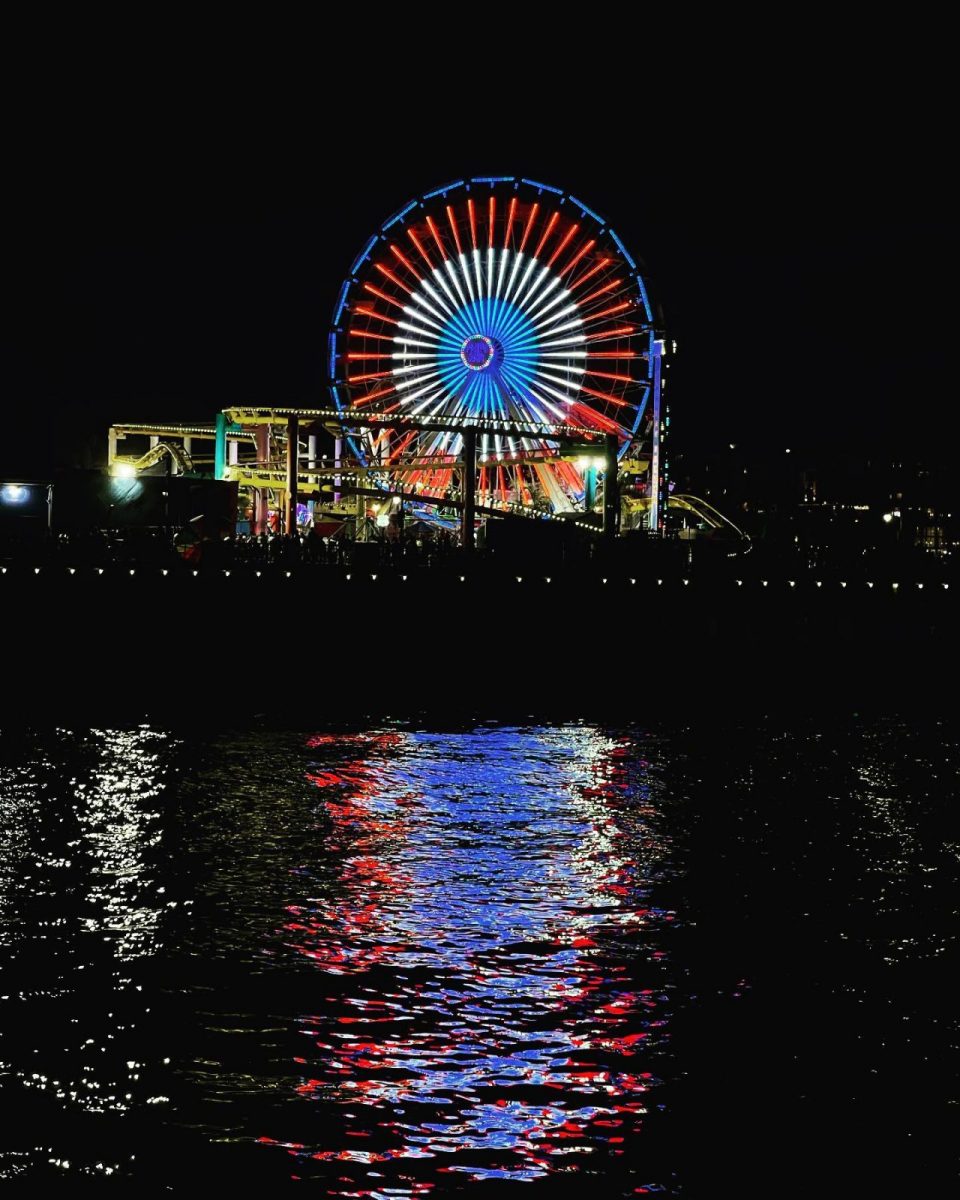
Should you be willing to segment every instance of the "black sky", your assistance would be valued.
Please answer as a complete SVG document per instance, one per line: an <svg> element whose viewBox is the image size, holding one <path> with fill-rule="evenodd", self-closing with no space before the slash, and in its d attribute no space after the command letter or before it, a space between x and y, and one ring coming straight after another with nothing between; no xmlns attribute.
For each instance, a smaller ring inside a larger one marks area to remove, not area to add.
<svg viewBox="0 0 960 1200"><path fill-rule="evenodd" d="M8 130L0 351L1 467L29 471L103 445L107 423L122 419L206 419L231 401L315 404L323 400L323 347L336 292L355 253L380 222L414 194L464 174L521 174L566 187L606 216L649 270L669 335L680 343L671 378L675 435L694 456L732 440L771 457L788 445L812 460L908 445L919 457L949 455L958 429L947 357L952 357L957 227L948 190L950 146L937 122L858 98L835 107L770 109L759 96L738 107L675 126L675 102L648 114L626 92L611 122L600 107L561 123L508 121L509 103L482 119L452 114L425 94L405 111L391 112L400 77L346 112L333 91L319 91L307 102L262 108L223 97L206 107L134 95L63 98Z"/></svg>

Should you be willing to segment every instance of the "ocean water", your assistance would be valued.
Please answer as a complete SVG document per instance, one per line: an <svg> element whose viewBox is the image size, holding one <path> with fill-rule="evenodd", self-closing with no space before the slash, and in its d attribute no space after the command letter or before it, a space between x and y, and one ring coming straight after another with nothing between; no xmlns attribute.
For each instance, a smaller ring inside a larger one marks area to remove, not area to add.
<svg viewBox="0 0 960 1200"><path fill-rule="evenodd" d="M926 1185L953 1165L952 1142L939 1130L957 1125L957 922L960 831L956 785L960 740L947 722L844 718L636 727L368 722L336 727L206 730L169 727L20 729L0 735L0 1087L6 1116L0 1142L0 1179L57 1186L83 1180L179 1190L198 1184L319 1187L322 1195L383 1197L546 1193L593 1188L598 1195L852 1194L873 1179Z"/></svg>

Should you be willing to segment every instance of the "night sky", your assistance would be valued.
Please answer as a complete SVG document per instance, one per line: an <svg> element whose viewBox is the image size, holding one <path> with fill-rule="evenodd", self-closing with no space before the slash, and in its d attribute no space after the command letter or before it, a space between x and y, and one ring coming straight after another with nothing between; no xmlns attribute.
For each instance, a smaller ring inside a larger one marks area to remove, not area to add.
<svg viewBox="0 0 960 1200"><path fill-rule="evenodd" d="M204 110L137 100L61 103L15 133L7 147L0 373L4 434L0 442L0 467L23 473L102 457L111 419L205 420L231 401L311 405L325 402L323 348L335 297L353 256L381 221L415 194L465 174L522 174L567 188L604 215L646 266L669 333L680 346L670 374L675 447L694 461L733 441L755 458L776 460L786 446L814 465L836 455L884 453L906 445L914 457L946 461L959 432L947 352L952 348L957 227L947 189L949 146L936 124L855 98L842 112L770 112L760 103L682 135L672 129L672 107L651 120L659 135L648 136L641 113L621 106L613 123L588 110L580 122L452 124L449 112L427 121L424 96L406 118L417 137L382 137L381 127L331 116L332 99L318 92L309 105L263 111L221 100ZM393 92L387 88L369 104L390 104Z"/></svg>

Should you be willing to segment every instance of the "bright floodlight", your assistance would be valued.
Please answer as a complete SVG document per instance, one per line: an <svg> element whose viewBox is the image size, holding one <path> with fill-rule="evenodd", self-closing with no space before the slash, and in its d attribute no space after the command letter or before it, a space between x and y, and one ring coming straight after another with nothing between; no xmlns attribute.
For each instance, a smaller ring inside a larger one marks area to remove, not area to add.
<svg viewBox="0 0 960 1200"><path fill-rule="evenodd" d="M883 514L883 521L888 524L892 522L893 518L893 514L889 512Z"/></svg>
<svg viewBox="0 0 960 1200"><path fill-rule="evenodd" d="M113 470L115 477L120 478L133 478L136 474L136 470L133 464L121 462L115 464Z"/></svg>
<svg viewBox="0 0 960 1200"><path fill-rule="evenodd" d="M27 489L23 485L10 483L4 485L0 491L0 496L4 503L13 504L18 504L23 502L27 497Z"/></svg>

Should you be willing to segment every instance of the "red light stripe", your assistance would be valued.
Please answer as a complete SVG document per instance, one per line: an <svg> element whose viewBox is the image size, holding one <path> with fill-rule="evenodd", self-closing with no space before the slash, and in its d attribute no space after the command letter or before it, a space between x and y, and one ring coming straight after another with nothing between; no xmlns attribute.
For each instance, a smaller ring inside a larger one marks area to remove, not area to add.
<svg viewBox="0 0 960 1200"><path fill-rule="evenodd" d="M571 271L576 265L590 250L596 243L596 239L591 239L587 241L561 273L561 277Z"/></svg>
<svg viewBox="0 0 960 1200"><path fill-rule="evenodd" d="M392 357L392 352L376 353L369 353L351 352L346 355L347 359L351 361L364 360L378 360Z"/></svg>
<svg viewBox="0 0 960 1200"><path fill-rule="evenodd" d="M488 248L493 248L495 218L495 213L496 203L495 198L492 194L489 199L488 210Z"/></svg>
<svg viewBox="0 0 960 1200"><path fill-rule="evenodd" d="M620 285L622 281L618 279L614 279L580 300L578 302L581 306L586 304L600 296L605 294L613 290Z"/></svg>
<svg viewBox="0 0 960 1200"><path fill-rule="evenodd" d="M359 406L364 405L389 394L396 389L391 385L368 394L353 401L353 406Z"/></svg>
<svg viewBox="0 0 960 1200"><path fill-rule="evenodd" d="M438 232L431 216L428 215L426 219L427 224L433 236L435 242L443 260L446 260L447 256L445 249L442 243Z"/></svg>
<svg viewBox="0 0 960 1200"><path fill-rule="evenodd" d="M364 289L403 311L404 306L399 302L369 283L364 283Z"/></svg>
<svg viewBox="0 0 960 1200"><path fill-rule="evenodd" d="M508 216L506 226L504 242L504 248L507 248L518 199L514 196L511 200L508 212Z"/></svg>
<svg viewBox="0 0 960 1200"><path fill-rule="evenodd" d="M595 333L587 336L586 341L603 340L618 336L634 335L637 331L637 326L627 325Z"/></svg>
<svg viewBox="0 0 960 1200"><path fill-rule="evenodd" d="M399 325L398 321L378 312L377 310L358 306L354 311L358 314L367 315L375 318L395 325Z"/></svg>
<svg viewBox="0 0 960 1200"><path fill-rule="evenodd" d="M462 249L456 222L453 212L452 207L448 205L446 209L449 221L456 245L458 256L462 254Z"/></svg>
<svg viewBox="0 0 960 1200"><path fill-rule="evenodd" d="M559 219L559 213L554 211L541 238L534 255L535 258L539 259L541 251Z"/></svg>
<svg viewBox="0 0 960 1200"><path fill-rule="evenodd" d="M602 259L571 286L571 290L578 288L589 279L595 275L612 260L609 258Z"/></svg>
<svg viewBox="0 0 960 1200"><path fill-rule="evenodd" d="M605 316L626 310L632 307L632 302L628 301L612 306L597 313L584 317L584 322L598 320Z"/></svg>
<svg viewBox="0 0 960 1200"><path fill-rule="evenodd" d="M391 244L390 248L392 252L397 258L414 276L420 282L422 278L409 260L396 245Z"/></svg>
<svg viewBox="0 0 960 1200"><path fill-rule="evenodd" d="M586 386L581 384L580 390L590 395L620 407L626 406L627 402L615 396L592 389Z"/></svg>
<svg viewBox="0 0 960 1200"><path fill-rule="evenodd" d="M592 376L630 383L638 382L631 376L626 374L613 373L596 370L593 370L588 367L586 373Z"/></svg>
<svg viewBox="0 0 960 1200"><path fill-rule="evenodd" d="M574 223L555 251L548 263L548 267L552 266L555 261L567 246L573 237L579 226Z"/></svg>
<svg viewBox="0 0 960 1200"><path fill-rule="evenodd" d="M411 239L426 263L428 267L432 270L432 265L429 258L424 249L416 233L412 228L408 228L407 231L408 235Z"/></svg>
<svg viewBox="0 0 960 1200"><path fill-rule="evenodd" d="M477 239L475 209L473 200L471 196L467 203L470 228L473 248L477 250Z"/></svg>
<svg viewBox="0 0 960 1200"><path fill-rule="evenodd" d="M354 337L361 337L393 342L394 338L389 335L382 335L354 327L349 330L349 336Z"/></svg>
<svg viewBox="0 0 960 1200"><path fill-rule="evenodd" d="M383 372L371 373L353 376L347 376L347 383L356 383L389 377L394 373L391 371L385 371Z"/></svg>
<svg viewBox="0 0 960 1200"><path fill-rule="evenodd" d="M619 427L616 422L584 404L576 403L571 408L581 410L586 416L591 421L600 428L604 428L611 432L619 432Z"/></svg>
<svg viewBox="0 0 960 1200"><path fill-rule="evenodd" d="M535 202L531 208L530 212L518 252L522 254L527 241L534 221L539 208L539 202Z"/></svg>
<svg viewBox="0 0 960 1200"><path fill-rule="evenodd" d="M412 290L405 284L391 271L380 263L374 265L380 272L408 294L413 295Z"/></svg>

